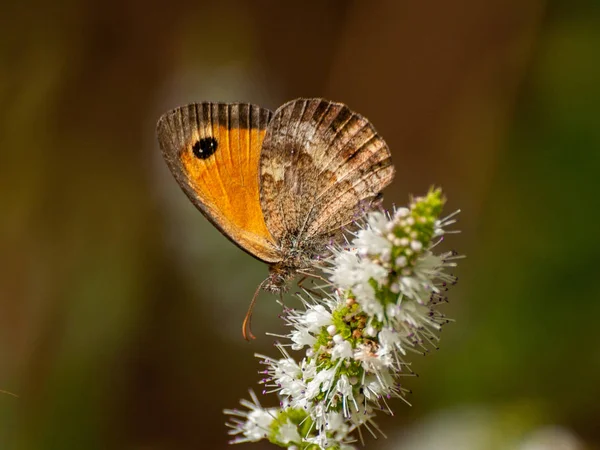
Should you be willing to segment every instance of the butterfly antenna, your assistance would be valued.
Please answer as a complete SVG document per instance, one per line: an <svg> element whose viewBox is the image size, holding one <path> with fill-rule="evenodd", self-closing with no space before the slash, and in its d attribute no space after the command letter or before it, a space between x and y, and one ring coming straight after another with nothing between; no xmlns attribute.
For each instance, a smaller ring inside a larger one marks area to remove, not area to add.
<svg viewBox="0 0 600 450"><path fill-rule="evenodd" d="M256 338L251 331L251 321L254 307L256 303L257 298L260 291L263 286L268 279L268 278L261 282L258 286L254 294L248 309L242 325L242 334L245 340L249 341Z"/></svg>

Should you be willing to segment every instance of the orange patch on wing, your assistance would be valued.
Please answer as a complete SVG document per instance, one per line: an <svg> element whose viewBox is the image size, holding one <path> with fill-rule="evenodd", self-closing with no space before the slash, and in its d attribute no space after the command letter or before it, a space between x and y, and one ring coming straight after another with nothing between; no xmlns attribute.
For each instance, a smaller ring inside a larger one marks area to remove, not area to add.
<svg viewBox="0 0 600 450"><path fill-rule="evenodd" d="M194 131L191 141L180 155L182 166L192 188L203 201L220 227L230 235L233 240L260 258L267 261L277 261L278 257L276 253L274 240L266 225L260 203L259 188L259 161L262 143L265 133L265 129L249 128L229 128L214 124L210 133L217 141L217 150L205 160L194 156L193 146L197 141L206 137L202 129Z"/></svg>

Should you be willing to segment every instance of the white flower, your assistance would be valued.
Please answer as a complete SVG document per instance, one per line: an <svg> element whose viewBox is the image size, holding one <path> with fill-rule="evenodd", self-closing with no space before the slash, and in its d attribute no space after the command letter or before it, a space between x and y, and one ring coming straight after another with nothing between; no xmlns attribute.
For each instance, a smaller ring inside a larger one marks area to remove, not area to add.
<svg viewBox="0 0 600 450"><path fill-rule="evenodd" d="M297 426L289 422L288 422L280 426L278 435L276 439L284 444L287 444L291 442L300 442L302 439L298 431Z"/></svg>
<svg viewBox="0 0 600 450"><path fill-rule="evenodd" d="M314 332L318 330L322 327L327 326L331 323L331 316L330 312L326 310L325 306L317 304L319 305L309 306L307 311L301 323L307 327L308 331Z"/></svg>
<svg viewBox="0 0 600 450"><path fill-rule="evenodd" d="M345 251L341 250L336 252L334 249L334 260L333 265L335 269L331 271L330 279L333 285L337 286L342 289L349 289L355 282L356 270L359 266L361 261L355 249Z"/></svg>
<svg viewBox="0 0 600 450"><path fill-rule="evenodd" d="M298 378L301 374L301 370L296 361L290 358L286 358L284 359L280 359L276 365L274 365L275 371L275 377L280 382L278 383L284 384L291 380Z"/></svg>
<svg viewBox="0 0 600 450"><path fill-rule="evenodd" d="M273 418L271 414L265 410L256 410L249 413L248 418L243 428L244 429L243 434L251 441L255 442L264 438L267 434L270 426L273 420Z"/></svg>
<svg viewBox="0 0 600 450"><path fill-rule="evenodd" d="M382 266L371 261L367 259L364 259L357 269L358 271L356 278L358 283L368 284L372 280L376 281L379 284L384 283L387 278L389 273L387 269Z"/></svg>
<svg viewBox="0 0 600 450"><path fill-rule="evenodd" d="M404 218L410 214L410 210L409 209L405 207L401 207L401 208L396 209L394 216L395 219L400 219Z"/></svg>
<svg viewBox="0 0 600 450"><path fill-rule="evenodd" d="M313 335L308 328L297 328L290 333L290 338L294 344L292 344L292 350L300 350L305 347L312 347L317 339Z"/></svg>
<svg viewBox="0 0 600 450"><path fill-rule="evenodd" d="M387 238L371 229L363 229L358 232L357 237L354 241L354 243L362 254L369 255L377 255L391 250L393 244Z"/></svg>
<svg viewBox="0 0 600 450"><path fill-rule="evenodd" d="M340 338L340 342L336 343L332 351L331 356L331 360L335 361L339 359L347 359L352 358L353 354L353 350L350 342L344 340ZM335 335L338 336L340 335Z"/></svg>
<svg viewBox="0 0 600 450"><path fill-rule="evenodd" d="M337 254L334 261L334 268L330 278L333 284L343 289L352 289L358 284L368 285L372 278L379 283L383 283L388 275L387 269L368 258L360 258L355 250L347 252L343 251Z"/></svg>
<svg viewBox="0 0 600 450"><path fill-rule="evenodd" d="M240 403L248 409L248 411L241 411L236 409L223 411L233 418L226 424L230 429L229 434L236 437L230 443L256 442L268 436L272 424L276 413L274 409L263 409L253 391L250 391L252 402L243 399ZM242 421L237 418L245 419Z"/></svg>
<svg viewBox="0 0 600 450"><path fill-rule="evenodd" d="M377 411L392 412L390 398L403 399L407 391L400 383L400 378L411 366L402 359L408 356L407 348L426 348L437 345L439 328L448 321L437 308L445 299L445 290L457 280L448 272L460 257L451 252L437 254L433 251L447 232L444 227L454 222L453 215L439 220L443 199L439 190L432 190L424 197L415 198L409 208L399 208L391 215L378 212L369 213L362 227L344 247L331 248L332 256L324 259L331 284L331 292L317 298L313 293L300 296L304 308L285 311L284 320L291 329L287 336L288 343L276 344L283 357L279 359L259 355L267 367L262 382L266 393L276 392L280 398L282 407L269 410L261 408L252 392L253 402L241 402L250 412L227 411L233 418L230 424L236 437L233 442L255 441L266 438L279 445L294 450L316 445L321 449L335 447L344 450L353 450L351 432L364 425L372 434L378 429L373 420ZM305 358L298 363L287 352L287 347L305 352Z"/></svg>
<svg viewBox="0 0 600 450"><path fill-rule="evenodd" d="M330 369L322 370L308 383L305 396L309 399L316 397L320 392L327 392L331 386L335 375L335 367Z"/></svg>
<svg viewBox="0 0 600 450"><path fill-rule="evenodd" d="M372 231L380 235L385 234L387 226L390 221L388 217L385 214L378 211L374 211L367 215L366 220L368 228Z"/></svg>
<svg viewBox="0 0 600 450"><path fill-rule="evenodd" d="M381 346L378 352L379 355L383 355L393 353L395 349L401 350L401 353L405 354L401 344L401 334L396 330L391 327L385 327L378 333L379 342Z"/></svg>
<svg viewBox="0 0 600 450"><path fill-rule="evenodd" d="M408 261L407 260L406 256L402 255L398 257L395 262L398 267L402 268L406 266Z"/></svg>
<svg viewBox="0 0 600 450"><path fill-rule="evenodd" d="M417 240L413 240L410 244L412 250L416 252L420 251L423 247L422 243L421 242Z"/></svg>
<svg viewBox="0 0 600 450"><path fill-rule="evenodd" d="M371 286L367 284L360 284L355 286L352 292L356 296L356 300L361 306L364 312L369 315L376 317L381 320L383 316L383 305L378 301L376 297L375 292Z"/></svg>
<svg viewBox="0 0 600 450"><path fill-rule="evenodd" d="M354 394L354 388L347 375L343 374L340 378L337 383L336 388L337 393L341 396L342 400L342 409L344 417L349 417L351 413L351 409L358 409L358 405L355 399ZM337 415L333 417L338 417L342 415Z"/></svg>
<svg viewBox="0 0 600 450"><path fill-rule="evenodd" d="M388 363L389 365L389 360L386 355L380 355L369 346L370 345L362 344L357 347L357 348L354 354L354 358L361 363L362 367L368 372L376 372L380 370L385 368Z"/></svg>

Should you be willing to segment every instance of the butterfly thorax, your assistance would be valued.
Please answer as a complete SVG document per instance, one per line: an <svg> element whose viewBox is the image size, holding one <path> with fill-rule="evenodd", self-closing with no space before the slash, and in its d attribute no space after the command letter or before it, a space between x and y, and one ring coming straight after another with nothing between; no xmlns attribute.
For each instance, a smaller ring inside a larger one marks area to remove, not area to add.
<svg viewBox="0 0 600 450"><path fill-rule="evenodd" d="M286 292L288 289L288 282L296 276L299 271L309 270L314 267L315 263L319 255L325 251L326 244L330 239L303 239L296 233L291 232L286 235L282 241L282 257L281 261L274 263L269 266L269 276L267 281L264 286L264 289L270 292Z"/></svg>

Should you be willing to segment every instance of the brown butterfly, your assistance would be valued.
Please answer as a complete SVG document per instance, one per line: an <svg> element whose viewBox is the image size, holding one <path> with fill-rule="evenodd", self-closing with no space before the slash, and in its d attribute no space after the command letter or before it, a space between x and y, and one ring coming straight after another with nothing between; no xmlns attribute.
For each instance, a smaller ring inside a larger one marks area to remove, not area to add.
<svg viewBox="0 0 600 450"><path fill-rule="evenodd" d="M157 127L158 140L167 164L183 190L200 211L230 240L251 255L269 265L269 276L258 287L242 326L244 338L253 337L249 329L252 309L260 288L273 292L281 292L286 289L287 281L297 274L310 275L313 260L324 251L327 244L341 235L342 229L352 223L382 197L380 193L392 180L395 172L388 147L367 119L352 111L343 104L317 98L292 100L273 112L255 105L240 103L196 103L170 110L159 119Z"/></svg>

